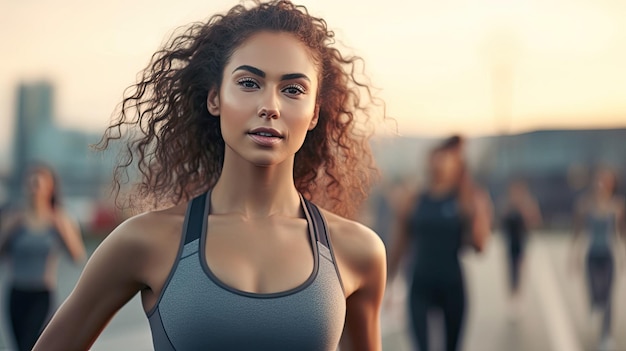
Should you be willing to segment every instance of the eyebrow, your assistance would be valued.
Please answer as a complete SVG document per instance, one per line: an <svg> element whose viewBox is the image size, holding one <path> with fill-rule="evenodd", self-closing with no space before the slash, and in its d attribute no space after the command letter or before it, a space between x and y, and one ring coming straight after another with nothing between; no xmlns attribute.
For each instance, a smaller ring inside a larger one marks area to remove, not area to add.
<svg viewBox="0 0 626 351"><path fill-rule="evenodd" d="M242 65L234 69L232 73L234 73L239 70L244 70L261 77L264 78L266 77L266 73L263 71L259 69L252 66L246 65ZM289 73L291 74L286 74L282 75L280 80L283 81L288 80L299 79L301 78L306 80L310 82L311 81L309 77L304 74L300 73Z"/></svg>

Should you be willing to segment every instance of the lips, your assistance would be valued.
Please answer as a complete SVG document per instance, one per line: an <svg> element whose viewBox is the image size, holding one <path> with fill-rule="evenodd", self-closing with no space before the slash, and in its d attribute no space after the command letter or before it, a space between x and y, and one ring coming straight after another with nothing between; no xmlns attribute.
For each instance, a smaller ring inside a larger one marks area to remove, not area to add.
<svg viewBox="0 0 626 351"><path fill-rule="evenodd" d="M252 140L254 142L260 146L265 147L270 147L282 141L284 137L278 130L272 128L262 127L252 129L252 130L248 132L248 135Z"/></svg>
<svg viewBox="0 0 626 351"><path fill-rule="evenodd" d="M257 127L259 128L255 128L248 132L249 135L256 135L260 136L265 137L283 138L283 135L277 130L273 128L263 127Z"/></svg>

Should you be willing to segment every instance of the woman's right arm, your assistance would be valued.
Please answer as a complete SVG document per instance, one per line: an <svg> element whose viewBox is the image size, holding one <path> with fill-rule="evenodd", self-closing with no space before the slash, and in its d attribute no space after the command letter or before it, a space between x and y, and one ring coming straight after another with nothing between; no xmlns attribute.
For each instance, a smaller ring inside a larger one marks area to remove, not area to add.
<svg viewBox="0 0 626 351"><path fill-rule="evenodd" d="M489 195L483 188L475 187L473 194L473 200L474 210L472 216L471 226L472 242L473 247L479 252L483 252L490 236L493 224L493 206Z"/></svg>
<svg viewBox="0 0 626 351"><path fill-rule="evenodd" d="M55 314L39 339L33 350L38 351L44 350L49 351L88 350L109 321L119 309L123 306L139 291L145 287L138 274L146 253L146 241L141 239L145 227L140 219L134 218L125 222L112 232L99 246L88 261L75 288Z"/></svg>
<svg viewBox="0 0 626 351"><path fill-rule="evenodd" d="M0 231L0 257L6 253L7 247L10 240L11 234L15 228L15 226L19 223L21 216L19 213L15 212L16 213L11 213L3 215L1 222Z"/></svg>
<svg viewBox="0 0 626 351"><path fill-rule="evenodd" d="M573 224L573 237L570 252L570 267L575 272L581 271L583 266L583 239L584 219L586 211L586 199L583 197L577 200L574 206L573 216L572 220Z"/></svg>
<svg viewBox="0 0 626 351"><path fill-rule="evenodd" d="M400 263L409 245L409 237L408 222L410 213L418 206L415 193L404 199L396 212L395 220L393 226L391 240L391 246L389 251L387 280L391 281L397 272Z"/></svg>

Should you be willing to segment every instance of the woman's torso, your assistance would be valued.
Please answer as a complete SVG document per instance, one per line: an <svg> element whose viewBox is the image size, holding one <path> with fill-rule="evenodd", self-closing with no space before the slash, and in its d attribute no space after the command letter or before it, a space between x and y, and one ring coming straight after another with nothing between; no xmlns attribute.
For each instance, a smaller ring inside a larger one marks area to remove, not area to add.
<svg viewBox="0 0 626 351"><path fill-rule="evenodd" d="M466 226L464 217L462 213L456 191L440 197L435 197L427 193L421 194L410 219L409 226L413 244L414 254L414 274L422 278L428 278L443 281L455 281L461 278L461 269L458 257L459 250L462 246L463 238Z"/></svg>
<svg viewBox="0 0 626 351"><path fill-rule="evenodd" d="M19 223L13 230L8 245L8 251L10 258L10 280L12 285L17 288L29 290L50 290L54 288L56 284L56 275L59 256L62 245L60 236L55 226L51 223L35 226L31 225L25 220Z"/></svg>
<svg viewBox="0 0 626 351"><path fill-rule="evenodd" d="M502 224L504 233L511 243L521 243L525 239L526 233L526 225L524 217L520 209L512 206L505 214L502 219Z"/></svg>
<svg viewBox="0 0 626 351"><path fill-rule="evenodd" d="M345 315L345 298L332 252L327 238L326 223L313 205L303 200L303 208L306 215L309 229L311 251L314 259L313 270L305 282L289 290L269 294L251 293L235 289L219 279L207 262L206 253L210 195L196 198L191 204L186 215L181 245L175 263L154 307L147 312L152 331L156 351L168 350L225 349L238 350L245 349L266 350L287 349L310 350L334 350L337 346L343 327Z"/></svg>
<svg viewBox="0 0 626 351"><path fill-rule="evenodd" d="M611 209L606 211L589 211L585 219L586 227L589 237L588 255L593 256L604 256L611 255L611 241L616 229L616 214L614 210Z"/></svg>

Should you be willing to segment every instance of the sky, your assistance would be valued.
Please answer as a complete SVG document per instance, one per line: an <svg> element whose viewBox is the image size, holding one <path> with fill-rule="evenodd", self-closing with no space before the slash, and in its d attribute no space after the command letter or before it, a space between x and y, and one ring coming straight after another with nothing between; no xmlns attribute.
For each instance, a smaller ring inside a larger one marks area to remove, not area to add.
<svg viewBox="0 0 626 351"><path fill-rule="evenodd" d="M548 128L605 128L626 127L626 1L620 0L390 0L375 2L356 0L302 0L312 14L324 18L350 53L363 57L366 71L379 96L386 102L388 116L395 118L400 135L442 135L459 132L470 136ZM0 0L0 147L4 149L12 138L16 85L21 81L51 80L55 86L54 116L61 126L99 132L106 126L116 105L120 102L124 88L135 82L136 75L175 28L227 10L239 1L207 0L113 0L96 2L76 0Z"/></svg>

